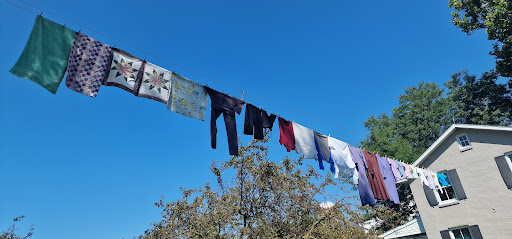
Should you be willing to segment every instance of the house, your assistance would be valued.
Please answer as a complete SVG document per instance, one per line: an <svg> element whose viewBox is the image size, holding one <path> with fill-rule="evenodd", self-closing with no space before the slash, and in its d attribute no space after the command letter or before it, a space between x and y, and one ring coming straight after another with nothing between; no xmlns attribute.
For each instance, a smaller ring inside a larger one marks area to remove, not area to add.
<svg viewBox="0 0 512 239"><path fill-rule="evenodd" d="M417 159L413 166L426 168L447 176L448 186L433 190L422 185L421 180L413 180L410 184L426 234L429 239L454 239L458 238L471 239L477 239L512 238L512 127L454 124Z"/></svg>
<svg viewBox="0 0 512 239"><path fill-rule="evenodd" d="M388 239L427 239L427 237L425 233L425 229L422 222L421 217L415 217L415 218L403 225L390 230L378 236L381 238Z"/></svg>

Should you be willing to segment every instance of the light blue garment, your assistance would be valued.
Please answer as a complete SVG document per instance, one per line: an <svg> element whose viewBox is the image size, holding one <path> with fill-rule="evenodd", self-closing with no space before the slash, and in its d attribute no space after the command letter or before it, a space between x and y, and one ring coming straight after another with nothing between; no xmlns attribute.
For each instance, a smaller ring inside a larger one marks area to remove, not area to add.
<svg viewBox="0 0 512 239"><path fill-rule="evenodd" d="M397 162L398 168L401 175L402 180L403 178L407 178L406 177L405 169L402 163L401 162Z"/></svg>
<svg viewBox="0 0 512 239"><path fill-rule="evenodd" d="M447 176L446 175L437 173L437 177L439 182L442 186L450 186L450 185L447 180Z"/></svg>

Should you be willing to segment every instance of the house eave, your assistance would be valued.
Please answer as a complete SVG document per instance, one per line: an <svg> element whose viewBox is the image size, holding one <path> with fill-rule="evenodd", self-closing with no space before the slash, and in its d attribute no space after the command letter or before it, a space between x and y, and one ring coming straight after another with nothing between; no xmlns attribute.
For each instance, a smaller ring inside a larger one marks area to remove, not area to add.
<svg viewBox="0 0 512 239"><path fill-rule="evenodd" d="M464 124L453 124L419 157L412 165L412 166L417 167L432 153L457 129L468 129L487 130L504 131L508 131L512 132L512 127L506 126L494 126L484 125Z"/></svg>

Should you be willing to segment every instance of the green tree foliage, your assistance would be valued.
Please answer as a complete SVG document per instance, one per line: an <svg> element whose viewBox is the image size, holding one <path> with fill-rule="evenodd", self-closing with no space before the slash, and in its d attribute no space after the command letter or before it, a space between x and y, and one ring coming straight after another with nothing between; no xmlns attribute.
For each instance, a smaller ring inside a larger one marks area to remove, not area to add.
<svg viewBox="0 0 512 239"><path fill-rule="evenodd" d="M368 120L364 122L364 125L370 132L361 144L369 151L375 151L384 156L390 156L395 159L404 162L411 163L416 159L441 135L444 130L451 122L451 117L447 113L452 106L450 100L443 96L443 89L435 83L420 82L417 86L410 87L405 90L405 94L399 95L399 106L393 109L391 117L384 113L377 117L371 116Z"/></svg>
<svg viewBox="0 0 512 239"><path fill-rule="evenodd" d="M449 0L449 7L456 9L452 13L453 18L452 20L453 24L469 35L475 31L481 29L485 29L488 35L488 39L494 41L493 50L490 54L496 57L496 70L498 74L504 77L512 77L512 2L508 0ZM509 86L512 87L512 80L509 80Z"/></svg>
<svg viewBox="0 0 512 239"><path fill-rule="evenodd" d="M341 180L333 180L331 173L323 177L310 165L303 164L303 159L293 160L287 157L279 163L267 159L266 141L253 141L247 146L240 145L239 156L231 158L224 163L212 162L211 170L217 179L216 190L208 183L200 189L183 189L183 197L179 200L168 203L161 200L155 204L163 210L163 220L152 224L152 228L139 238L353 238L376 238L371 234L367 234L357 226L362 220L361 211L355 204L356 200L346 196L339 197L328 193L327 187L334 187L344 195L355 190L351 186L347 188L348 174ZM333 201L334 205L327 209L319 205L325 200Z"/></svg>
<svg viewBox="0 0 512 239"><path fill-rule="evenodd" d="M5 231L0 233L0 239L26 239L32 237L33 235L34 226L32 224L28 230L27 235L23 236L18 235L17 233L18 229L16 227L16 223L17 223L22 220L26 216L22 216L15 218L12 220L14 224Z"/></svg>
<svg viewBox="0 0 512 239"><path fill-rule="evenodd" d="M477 80L476 75L472 75L465 71L461 71L451 76L451 80L444 84L449 90L448 94L449 98L453 103L453 108L451 109L454 119L458 123L492 125L509 125L512 114L512 101L506 85L497 83L498 75L495 71L483 73Z"/></svg>

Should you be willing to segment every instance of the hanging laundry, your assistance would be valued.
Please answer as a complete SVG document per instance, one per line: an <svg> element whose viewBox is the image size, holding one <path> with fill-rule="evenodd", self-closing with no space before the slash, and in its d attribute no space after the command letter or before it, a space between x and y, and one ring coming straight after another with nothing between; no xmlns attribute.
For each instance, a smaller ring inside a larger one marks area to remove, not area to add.
<svg viewBox="0 0 512 239"><path fill-rule="evenodd" d="M366 174L366 170L368 167L364 158L362 150L349 145L349 149L353 160L356 165L356 168L358 172L358 190L360 197L361 205L375 205L376 203L373 192L369 184Z"/></svg>
<svg viewBox="0 0 512 239"><path fill-rule="evenodd" d="M174 72L173 71L171 79L171 90L167 105L167 109L179 114L204 121L205 119L207 103L207 94L205 89L203 85L199 84L188 79Z"/></svg>
<svg viewBox="0 0 512 239"><path fill-rule="evenodd" d="M294 122L293 123L293 131L294 135L296 152L304 155L304 158L309 159L313 159L318 160L318 153L316 149L314 133L314 131L301 125Z"/></svg>
<svg viewBox="0 0 512 239"><path fill-rule="evenodd" d="M335 173L335 169L333 160L331 159L328 141L328 136L322 134L314 130L316 148L318 153L317 152L318 161L320 169L324 170L324 167L322 161L326 161L327 162L331 165L330 169L332 173Z"/></svg>
<svg viewBox="0 0 512 239"><path fill-rule="evenodd" d="M356 184L359 177L358 174L355 163L354 163L347 143L331 137L328 137L328 141L330 152L331 157L334 163L335 171L335 178L338 178L340 170L344 174L352 175L353 183Z"/></svg>
<svg viewBox="0 0 512 239"><path fill-rule="evenodd" d="M9 72L18 77L30 80L46 89L53 94L56 94L58 88L65 74L71 47L75 35L75 31L45 18L40 15L37 16L29 38L21 55Z"/></svg>
<svg viewBox="0 0 512 239"><path fill-rule="evenodd" d="M225 123L228 141L229 150L229 154L232 155L238 156L238 139L236 125L235 115L241 113L243 106L245 102L239 99L229 95L219 92L208 87L205 88L211 100L211 124L210 128L211 140L211 147L215 149L217 140L217 130L216 121L221 114L223 114Z"/></svg>
<svg viewBox="0 0 512 239"><path fill-rule="evenodd" d="M109 62L112 52L111 47L96 40L84 34L77 32L75 35L69 57L67 69L67 75L65 83L68 88L75 91L91 97L96 97L102 84L107 72L109 68Z"/></svg>
<svg viewBox="0 0 512 239"><path fill-rule="evenodd" d="M407 179L412 179L413 177L411 173L411 168L409 164L403 163L404 169Z"/></svg>
<svg viewBox="0 0 512 239"><path fill-rule="evenodd" d="M113 48L113 51L110 68L109 66L110 71L107 77L104 82L104 85L111 86L115 86L123 89L137 96L139 88L140 82L142 76L145 62L122 50L121 49Z"/></svg>
<svg viewBox="0 0 512 239"><path fill-rule="evenodd" d="M432 176L434 183L434 185L436 189L440 189L441 187L440 182L439 184L439 180L437 176L437 173L433 172L432 171Z"/></svg>
<svg viewBox="0 0 512 239"><path fill-rule="evenodd" d="M440 184L440 185L445 186L450 186L450 184L447 180L447 176L443 174L437 173L437 177Z"/></svg>
<svg viewBox="0 0 512 239"><path fill-rule="evenodd" d="M274 122L276 118L276 115L272 114L269 116L266 111L256 107L251 104L247 104L245 111L244 130L244 134L249 135L254 135L254 139L262 140L264 137L263 128L267 128L271 130Z"/></svg>
<svg viewBox="0 0 512 239"><path fill-rule="evenodd" d="M390 198L385 186L382 175L380 171L379 166L376 155L372 153L368 152L364 150L363 152L364 154L364 158L365 158L368 165L368 178L370 186L371 187L375 197L375 199L382 200L389 200Z"/></svg>
<svg viewBox="0 0 512 239"><path fill-rule="evenodd" d="M410 166L411 168L411 173L413 178L415 179L419 178L418 171L417 173L417 168L412 166Z"/></svg>
<svg viewBox="0 0 512 239"><path fill-rule="evenodd" d="M435 189L435 186L434 181L432 177L432 173L429 170L425 169L423 170L426 180L427 178L428 185L430 189Z"/></svg>
<svg viewBox="0 0 512 239"><path fill-rule="evenodd" d="M397 161L398 168L401 175L401 178L404 179L408 176L406 175L404 166L402 162Z"/></svg>
<svg viewBox="0 0 512 239"><path fill-rule="evenodd" d="M391 166L392 171L394 176L396 180L397 181L401 179L402 178L400 173L398 167L397 161L392 159L388 158L388 162Z"/></svg>
<svg viewBox="0 0 512 239"><path fill-rule="evenodd" d="M417 172L419 175L419 177L423 185L431 187L430 186L430 185L423 169L419 168L417 168Z"/></svg>
<svg viewBox="0 0 512 239"><path fill-rule="evenodd" d="M167 104L170 94L171 84L171 80L172 72L151 63L147 63L144 68L144 72L138 93L138 96L150 99L161 102Z"/></svg>
<svg viewBox="0 0 512 239"><path fill-rule="evenodd" d="M392 201L396 204L399 204L400 202L397 189L396 186L396 180L391 168L391 164L389 162L387 158L377 155L377 157L379 168L380 171L387 191L390 199Z"/></svg>
<svg viewBox="0 0 512 239"><path fill-rule="evenodd" d="M278 116L278 120L280 132L280 137L279 141L281 145L284 145L288 152L295 149L295 140L292 122L286 120Z"/></svg>

